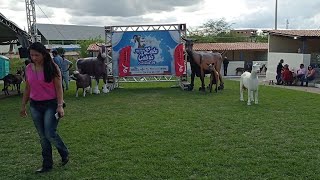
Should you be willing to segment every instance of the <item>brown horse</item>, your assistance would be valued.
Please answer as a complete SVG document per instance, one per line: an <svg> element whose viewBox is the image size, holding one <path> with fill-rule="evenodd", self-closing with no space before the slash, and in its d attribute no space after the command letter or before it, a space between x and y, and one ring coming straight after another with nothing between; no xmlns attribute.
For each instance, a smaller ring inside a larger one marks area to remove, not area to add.
<svg viewBox="0 0 320 180"><path fill-rule="evenodd" d="M191 80L190 89L188 90L192 90L194 85L194 78L196 74L201 80L201 86L198 90L205 91L204 76L206 74L211 74L209 89L210 88L212 88L212 83L216 83L216 87L215 91L217 92L217 89L221 90L224 89L224 83L222 77L220 73L221 67L223 61L222 57L220 53L202 53L193 51L193 41L191 40L186 39L182 39L186 41L185 44L185 48L187 52L191 67ZM220 85L218 88L217 86L219 80L220 81Z"/></svg>
<svg viewBox="0 0 320 180"><path fill-rule="evenodd" d="M97 57L93 57L81 59L78 59L76 63L77 69L80 73L81 74L87 74L91 76L94 76L97 83L93 91L95 94L99 94L100 93L98 85L99 85L99 80L102 76L104 84L103 91L104 93L108 93L109 91L107 87L107 68L106 64L107 50L107 46L103 45L97 45L100 47L100 51Z"/></svg>

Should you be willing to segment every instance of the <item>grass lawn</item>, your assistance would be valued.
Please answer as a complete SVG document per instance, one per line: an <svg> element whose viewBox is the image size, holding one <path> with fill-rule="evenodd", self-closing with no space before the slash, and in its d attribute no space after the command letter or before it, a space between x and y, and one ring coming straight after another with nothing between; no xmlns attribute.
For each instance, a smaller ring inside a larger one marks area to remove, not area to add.
<svg viewBox="0 0 320 180"><path fill-rule="evenodd" d="M49 173L42 175L34 174L34 170L41 165L41 150L38 137L30 117L24 119L19 117L21 97L16 96L0 100L0 179L152 179L320 179L320 121L319 116L320 96L316 94L264 86L260 86L260 104L249 106L244 102L239 102L239 82L227 81L225 90L218 93L202 93L198 91L187 92L176 88L169 88L174 83L133 83L121 84L124 88L115 90L108 94L90 95L83 97L75 98L74 83L64 97L67 103L66 116L60 122L58 130L70 150L70 162L64 167L59 167L60 157L54 148L54 169Z"/></svg>

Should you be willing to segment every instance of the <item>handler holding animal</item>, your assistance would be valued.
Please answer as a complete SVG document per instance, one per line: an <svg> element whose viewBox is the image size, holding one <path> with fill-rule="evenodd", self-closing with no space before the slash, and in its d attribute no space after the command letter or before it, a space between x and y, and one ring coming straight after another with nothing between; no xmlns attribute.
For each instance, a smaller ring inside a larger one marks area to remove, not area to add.
<svg viewBox="0 0 320 180"><path fill-rule="evenodd" d="M42 156L43 158L42 167L35 172L41 173L46 172L51 170L53 166L52 148L52 144L56 147L61 157L61 165L65 165L69 160L69 153L66 146L56 131L59 120L54 116L57 112L61 119L64 115L63 102L63 94L61 82L61 73L59 67L53 61L45 46L38 42L31 44L28 50L32 61L26 68L26 83L22 101L22 106L19 114L23 117L27 117L26 105L30 98L30 105L31 115L35 126L40 137L40 141L42 149Z"/></svg>
<svg viewBox="0 0 320 180"><path fill-rule="evenodd" d="M227 58L227 56L225 56L223 62L224 72L224 76L227 76L227 72L229 61Z"/></svg>

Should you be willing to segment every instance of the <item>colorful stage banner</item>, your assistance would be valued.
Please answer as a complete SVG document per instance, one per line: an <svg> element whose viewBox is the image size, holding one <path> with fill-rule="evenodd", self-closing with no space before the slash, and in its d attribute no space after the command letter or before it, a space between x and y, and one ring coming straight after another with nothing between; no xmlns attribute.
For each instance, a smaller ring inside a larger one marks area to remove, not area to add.
<svg viewBox="0 0 320 180"><path fill-rule="evenodd" d="M125 77L130 76L162 75L172 75L181 76L185 71L185 65L183 53L183 46L180 42L180 31L142 31L144 32L136 31L128 32L114 32L112 36L113 64L117 66L113 70L115 76Z"/></svg>
<svg viewBox="0 0 320 180"><path fill-rule="evenodd" d="M120 77L124 77L129 75L130 59L131 50L131 46L126 46L128 47L125 47L120 50L119 63L119 75Z"/></svg>
<svg viewBox="0 0 320 180"><path fill-rule="evenodd" d="M174 57L175 61L175 72L176 76L182 76L185 71L184 52L183 54L183 44L179 44L175 49Z"/></svg>

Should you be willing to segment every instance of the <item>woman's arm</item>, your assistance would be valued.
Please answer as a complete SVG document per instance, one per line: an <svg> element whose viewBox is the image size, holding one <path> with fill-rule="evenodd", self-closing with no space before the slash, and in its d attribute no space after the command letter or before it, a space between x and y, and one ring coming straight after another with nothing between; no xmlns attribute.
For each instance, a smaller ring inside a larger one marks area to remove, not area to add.
<svg viewBox="0 0 320 180"><path fill-rule="evenodd" d="M23 94L22 103L21 109L20 112L20 116L25 117L27 116L26 109L26 104L28 103L30 95L30 87L28 81L25 81L25 89Z"/></svg>
<svg viewBox="0 0 320 180"><path fill-rule="evenodd" d="M61 72L58 66L58 65L55 64L56 69L57 67L58 75L60 75L53 78L55 79L53 79L56 92L57 96L57 102L58 104L57 111L60 115L62 117L64 116L63 103L64 102L63 99L63 94Z"/></svg>
<svg viewBox="0 0 320 180"><path fill-rule="evenodd" d="M315 75L315 69L312 69L310 73L309 73L307 77L311 77Z"/></svg>

